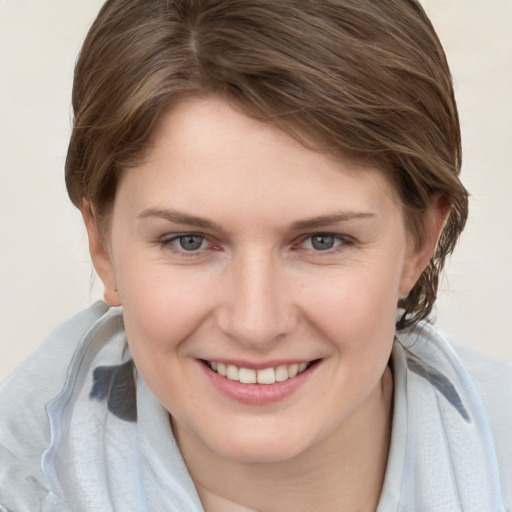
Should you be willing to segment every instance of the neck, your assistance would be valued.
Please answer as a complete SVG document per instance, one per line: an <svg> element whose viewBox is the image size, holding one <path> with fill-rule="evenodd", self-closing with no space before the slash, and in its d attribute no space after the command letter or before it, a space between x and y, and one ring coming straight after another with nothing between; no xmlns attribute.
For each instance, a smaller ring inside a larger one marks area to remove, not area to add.
<svg viewBox="0 0 512 512"><path fill-rule="evenodd" d="M183 433L180 428L174 428L176 437L204 508L206 512L300 512L304 511L329 512L336 510L359 512L374 512L377 506L384 478L391 434L392 386L391 372L387 370L380 384L368 399L369 403L355 411L343 427L291 460L268 463L245 463L222 459L214 453L196 445L195 440Z"/></svg>

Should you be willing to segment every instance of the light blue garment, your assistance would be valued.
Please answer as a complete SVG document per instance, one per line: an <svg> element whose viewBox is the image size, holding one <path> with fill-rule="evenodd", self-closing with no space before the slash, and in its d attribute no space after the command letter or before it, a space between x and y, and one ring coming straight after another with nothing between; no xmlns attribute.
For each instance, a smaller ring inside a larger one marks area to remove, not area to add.
<svg viewBox="0 0 512 512"><path fill-rule="evenodd" d="M509 364L481 359L487 367L486 379L495 381L494 392L498 391L508 397L508 402L495 418L497 422L508 422L508 434L502 439L503 449L499 458L487 411L481 395L453 346L431 325L422 322L413 332L399 335L393 351L392 359L395 389L392 436L386 476L377 512L411 512L426 511L447 512L510 511L510 489L512 482L512 374ZM468 359L475 356L468 352ZM502 493L502 485L507 491Z"/></svg>
<svg viewBox="0 0 512 512"><path fill-rule="evenodd" d="M173 435L168 415L134 368L126 342L121 309L98 303L59 328L32 357L13 374L0 389L0 506L11 512L110 511L135 512L204 512ZM512 512L512 370L508 364L490 360L461 349L460 353L432 326L422 322L414 331L398 335L391 361L395 386L392 439L385 480L377 512Z"/></svg>

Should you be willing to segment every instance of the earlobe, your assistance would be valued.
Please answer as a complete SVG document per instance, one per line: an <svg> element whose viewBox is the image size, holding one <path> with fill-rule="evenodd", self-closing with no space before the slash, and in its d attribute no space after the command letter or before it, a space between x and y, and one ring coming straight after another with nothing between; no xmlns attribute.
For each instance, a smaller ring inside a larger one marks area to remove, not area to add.
<svg viewBox="0 0 512 512"><path fill-rule="evenodd" d="M104 299L110 306L119 306L121 303L119 294L117 290L116 278L113 263L107 245L100 232L97 219L92 205L88 202L84 201L81 212L87 232L88 236L90 254L94 267L104 286Z"/></svg>
<svg viewBox="0 0 512 512"><path fill-rule="evenodd" d="M424 227L424 232L422 238L414 243L412 242L404 264L399 292L399 297L406 297L418 280L422 273L428 265L435 251L439 237L442 231L449 209L443 205L439 200L430 210L426 217Z"/></svg>

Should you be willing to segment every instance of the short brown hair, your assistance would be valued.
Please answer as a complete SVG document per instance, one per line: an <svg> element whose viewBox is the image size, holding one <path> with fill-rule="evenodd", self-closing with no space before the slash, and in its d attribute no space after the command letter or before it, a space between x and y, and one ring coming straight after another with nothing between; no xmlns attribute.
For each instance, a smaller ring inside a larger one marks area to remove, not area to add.
<svg viewBox="0 0 512 512"><path fill-rule="evenodd" d="M450 211L433 258L409 295L398 303L405 311L397 325L400 329L427 317L433 308L440 273L463 228L467 215L467 192L458 179L461 163L460 129L452 82L444 51L431 24L419 3L413 0L107 0L90 29L76 65L73 93L74 124L66 162L66 182L71 201L81 209L86 201L93 205L100 222L107 223L121 174L137 163L159 119L169 104L186 95L217 95L243 113L276 125L307 144L311 140L317 149L351 156L376 165L390 176L406 214L409 231L420 238L425 215L434 200L443 200Z"/></svg>

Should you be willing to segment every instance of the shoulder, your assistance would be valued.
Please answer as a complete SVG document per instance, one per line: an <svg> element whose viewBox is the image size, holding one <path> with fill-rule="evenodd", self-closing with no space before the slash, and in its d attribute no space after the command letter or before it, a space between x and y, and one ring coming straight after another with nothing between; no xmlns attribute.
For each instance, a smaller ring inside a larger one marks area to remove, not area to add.
<svg viewBox="0 0 512 512"><path fill-rule="evenodd" d="M451 340L433 325L423 322L408 332L397 334L401 345L407 356L407 368L423 377L455 406L461 408L468 407L469 417L480 418L472 431L462 429L452 441L458 445L464 441L460 436L469 435L468 432L477 432L487 447L486 458L488 463L493 458L497 466L503 502L512 507L512 364L468 348ZM485 465L485 460L479 460L479 465ZM480 429L475 428L478 422Z"/></svg>
<svg viewBox="0 0 512 512"><path fill-rule="evenodd" d="M473 381L486 409L494 436L498 454L508 453L509 466L512 466L512 364L456 343L452 344L464 367Z"/></svg>
<svg viewBox="0 0 512 512"><path fill-rule="evenodd" d="M415 354L421 359L427 361L436 359L433 354L442 354L437 361L444 361L446 365L460 367L467 375L479 394L492 418L499 418L501 414L505 414L505 419L512 419L512 363L497 358L472 349L452 340L434 325L421 321L418 326L407 332L397 334L402 346L408 351Z"/></svg>
<svg viewBox="0 0 512 512"><path fill-rule="evenodd" d="M503 411L503 405L505 410L512 408L512 363L494 357L469 348L459 344L452 343L465 368L472 378L484 401L490 407L490 412L494 413L498 410Z"/></svg>
<svg viewBox="0 0 512 512"><path fill-rule="evenodd" d="M16 369L0 387L0 459L2 463L0 467L0 504L15 512L38 509L41 497L45 495L47 490L40 468L42 454L50 442L50 428L46 408L49 401L59 394L65 384L71 360L81 341L92 326L108 312L109 308L105 303L98 302L58 327L44 342L21 366Z"/></svg>
<svg viewBox="0 0 512 512"><path fill-rule="evenodd" d="M497 358L457 343L451 342L462 363L473 379L486 402L493 404L500 402L512 400L512 363Z"/></svg>
<svg viewBox="0 0 512 512"><path fill-rule="evenodd" d="M482 399L485 408L487 412L495 446L500 472L501 487L504 494L508 494L508 502L512 502L512 364L460 345L455 344L454 346L465 367L472 379Z"/></svg>

